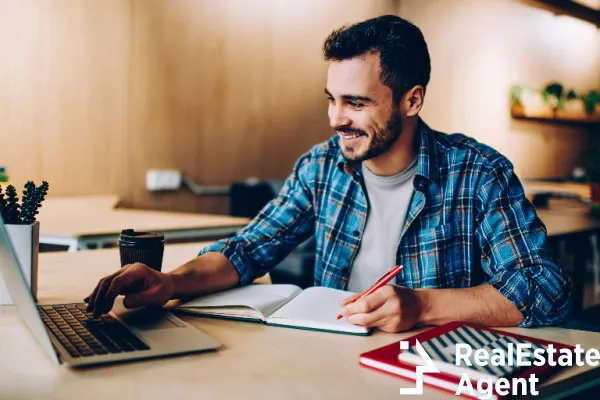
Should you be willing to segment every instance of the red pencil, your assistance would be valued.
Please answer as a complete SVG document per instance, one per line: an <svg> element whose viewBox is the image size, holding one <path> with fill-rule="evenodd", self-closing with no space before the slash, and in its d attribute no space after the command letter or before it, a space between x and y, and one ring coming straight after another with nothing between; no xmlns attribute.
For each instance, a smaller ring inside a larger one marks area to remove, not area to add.
<svg viewBox="0 0 600 400"><path fill-rule="evenodd" d="M363 298L371 294L388 283L392 279L403 269L402 264L393 268L383 276L379 279L367 290L359 297L350 303L350 304ZM337 319L343 318L343 314L338 314Z"/></svg>

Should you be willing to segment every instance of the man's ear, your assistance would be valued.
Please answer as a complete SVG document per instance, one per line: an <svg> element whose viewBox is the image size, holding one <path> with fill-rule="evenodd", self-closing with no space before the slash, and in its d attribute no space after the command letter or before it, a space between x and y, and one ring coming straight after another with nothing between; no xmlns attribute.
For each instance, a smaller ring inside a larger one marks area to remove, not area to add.
<svg viewBox="0 0 600 400"><path fill-rule="evenodd" d="M404 101L406 109L406 116L410 117L418 115L423 106L424 97L425 91L424 87L420 85L416 85L407 91L404 97Z"/></svg>

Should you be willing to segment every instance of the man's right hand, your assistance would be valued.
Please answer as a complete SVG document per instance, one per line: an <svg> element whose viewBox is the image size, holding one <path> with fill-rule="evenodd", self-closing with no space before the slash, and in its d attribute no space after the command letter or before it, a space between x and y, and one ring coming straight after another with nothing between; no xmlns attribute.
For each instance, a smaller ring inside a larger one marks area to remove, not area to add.
<svg viewBox="0 0 600 400"><path fill-rule="evenodd" d="M87 310L94 313L95 318L110 311L113 306L115 298L119 295L125 295L124 302L124 307L131 308L149 305L163 305L172 298L174 291L174 285L171 276L167 274L159 272L141 263L137 263L124 266L118 271L101 279L92 293L83 300L88 304Z"/></svg>

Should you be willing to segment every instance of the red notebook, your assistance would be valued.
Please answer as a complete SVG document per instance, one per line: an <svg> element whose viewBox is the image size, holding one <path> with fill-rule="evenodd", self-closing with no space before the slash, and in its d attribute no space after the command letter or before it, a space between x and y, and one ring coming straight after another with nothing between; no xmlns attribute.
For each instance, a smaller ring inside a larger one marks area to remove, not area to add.
<svg viewBox="0 0 600 400"><path fill-rule="evenodd" d="M508 343L531 343L531 352L537 348L545 348L551 343L558 353L561 348L573 349L575 347L558 343L460 322L452 322L415 335L404 340L409 342L409 348L405 350L400 350L400 341L378 348L360 355L360 364L364 366L412 380L416 380L416 365L421 364L416 361L414 348L416 340L420 342L440 372L436 373L423 373L423 383L455 394L461 381L462 373L466 372L473 388L477 388L477 379L483 377L529 378L530 374L535 374L538 378L546 376L558 368L547 365L517 368L505 367L480 367L473 364L472 368L464 366L457 367L453 366L454 356L448 350L453 344L449 342L470 344L474 349L501 348ZM477 394L471 395L463 390L461 394L466 397L478 398ZM500 398L497 393L491 398Z"/></svg>

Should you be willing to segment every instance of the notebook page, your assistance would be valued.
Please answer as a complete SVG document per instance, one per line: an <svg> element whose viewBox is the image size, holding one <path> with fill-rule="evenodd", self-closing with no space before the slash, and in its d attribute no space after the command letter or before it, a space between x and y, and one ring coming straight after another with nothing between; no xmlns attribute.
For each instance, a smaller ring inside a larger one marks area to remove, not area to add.
<svg viewBox="0 0 600 400"><path fill-rule="evenodd" d="M311 287L306 289L292 300L278 310L267 319L268 323L290 326L309 328L352 333L365 334L369 332L366 328L349 323L345 318L338 320L336 318L340 311L340 306L338 302L354 293L325 287Z"/></svg>
<svg viewBox="0 0 600 400"><path fill-rule="evenodd" d="M252 320L265 321L264 315L260 312L250 307L238 306L226 306L224 307L181 308L176 309L179 311L202 316L212 316L223 317L223 316L235 318Z"/></svg>
<svg viewBox="0 0 600 400"><path fill-rule="evenodd" d="M300 288L294 285L290 285L278 284L274 285L260 284L255 284L206 295L180 305L178 309L192 309L196 312L200 312L205 311L210 314L229 315L230 313L233 315L237 314L244 308L250 308L259 311L264 318L269 315L286 303L292 298L302 291Z"/></svg>

